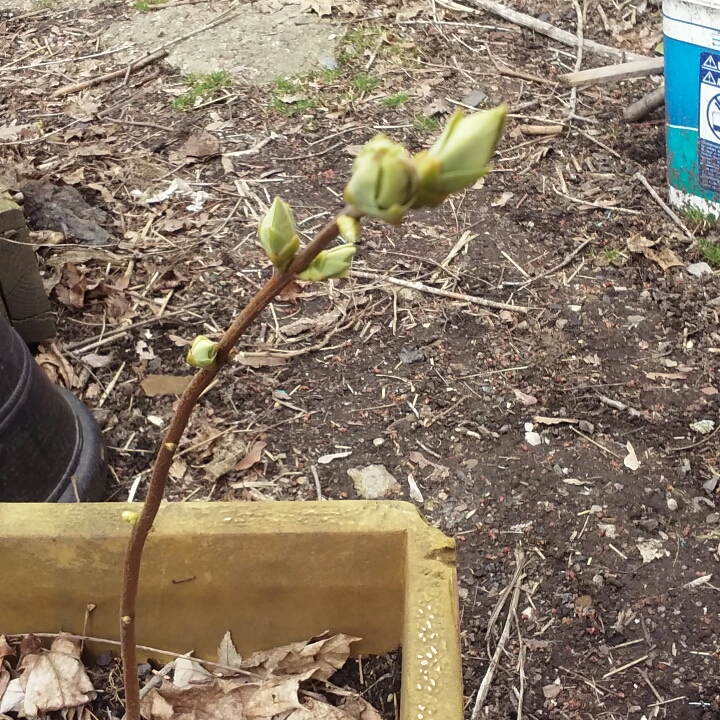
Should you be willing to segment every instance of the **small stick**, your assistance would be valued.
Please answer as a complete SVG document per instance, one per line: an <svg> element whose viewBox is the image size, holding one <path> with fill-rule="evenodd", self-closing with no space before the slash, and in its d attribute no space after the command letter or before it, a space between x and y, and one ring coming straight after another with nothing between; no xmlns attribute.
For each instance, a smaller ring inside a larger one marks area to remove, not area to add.
<svg viewBox="0 0 720 720"><path fill-rule="evenodd" d="M603 674L603 679L606 679L616 674L624 671L648 659L650 655L646 655L643 656L622 666L615 668L604 675Z"/></svg>
<svg viewBox="0 0 720 720"><path fill-rule="evenodd" d="M639 100L628 106L623 112L624 119L629 122L634 122L640 120L656 109L665 104L665 88L663 84L662 86L656 89Z"/></svg>
<svg viewBox="0 0 720 720"><path fill-rule="evenodd" d="M577 42L577 52L575 65L574 69L575 73L579 73L582 62L584 42L583 27L583 13L578 0L574 0L574 5L577 17L577 28L576 32ZM576 116L577 100L577 86L572 86L569 104L569 111L567 117L567 121L571 120Z"/></svg>
<svg viewBox="0 0 720 720"><path fill-rule="evenodd" d="M512 599L504 627L496 649L490 661L488 668L479 688L471 716L471 720L479 720L483 706L488 693L495 672L499 664L500 657L508 640L512 623L518 606L521 590L521 583L524 576L522 569L525 563L525 555L522 549L517 549L515 553L517 566L521 568L521 572L517 574L517 568L514 578L514 586Z"/></svg>
<svg viewBox="0 0 720 720"><path fill-rule="evenodd" d="M628 79L643 77L664 72L664 57L618 64L570 73L560 76L560 80L567 85L578 87L583 87L599 83L617 82Z"/></svg>
<svg viewBox="0 0 720 720"><path fill-rule="evenodd" d="M188 304L181 309L173 311L161 317L159 316L137 322L123 328L104 338L97 336L94 339L77 341L66 345L63 349L68 352L73 351L77 354L82 354L121 337L130 331L139 328L185 313L189 309L203 305L207 306L207 303L198 303Z"/></svg>
<svg viewBox="0 0 720 720"><path fill-rule="evenodd" d="M514 10L492 0L468 0L472 5L489 12L517 25L536 31L570 47L577 47L578 39L576 35L560 29L555 26ZM594 54L620 61L647 59L647 57L633 53L627 52L592 41L586 39L583 49ZM467 11L472 9L454 2L446 5L452 9Z"/></svg>
<svg viewBox="0 0 720 720"><path fill-rule="evenodd" d="M619 455L610 450L594 440L571 425L569 426L571 430L586 440L600 449L619 459L623 459Z"/></svg>
<svg viewBox="0 0 720 720"><path fill-rule="evenodd" d="M322 490L318 473L316 465L312 465L311 470L315 483L317 498L318 501L323 501Z"/></svg>
<svg viewBox="0 0 720 720"><path fill-rule="evenodd" d="M98 403L98 407L102 407L105 402L116 385L120 375L125 368L126 362L123 362L115 375L106 387Z"/></svg>
<svg viewBox="0 0 720 720"><path fill-rule="evenodd" d="M176 659L173 659L164 666L152 677L140 691L140 699L142 700L151 690L162 682L163 678L169 674L175 667L176 663ZM189 652L182 657L188 657L192 654Z"/></svg>
<svg viewBox="0 0 720 720"><path fill-rule="evenodd" d="M575 203L586 206L608 211L612 211L634 215L641 215L641 212L627 208L603 204L603 203L593 201L574 197L559 190L553 186L555 193Z"/></svg>
<svg viewBox="0 0 720 720"><path fill-rule="evenodd" d="M65 637L77 640L101 643L114 646L120 646L121 642L119 641L91 636L66 633L37 633L31 633L39 638L43 638L54 639L60 637ZM192 658L200 664L245 675L256 678L256 674L246 670L198 658ZM190 656L193 651L183 654L148 646L137 644L135 648L144 651L172 657L176 659ZM9 635L14 639L21 639L23 635Z"/></svg>
<svg viewBox="0 0 720 720"><path fill-rule="evenodd" d="M352 270L351 275L352 276L381 281L417 290L421 292L463 301L495 309L514 311L524 313L529 312L532 308L526 306L514 305L488 300L480 297L474 296L442 290L425 285L421 283L408 281L384 275L377 275L373 273L357 270Z"/></svg>
<svg viewBox="0 0 720 720"><path fill-rule="evenodd" d="M518 125L518 129L523 135L542 136L548 136L560 134L564 129L565 125L523 125Z"/></svg>
<svg viewBox="0 0 720 720"><path fill-rule="evenodd" d="M534 281L548 276L563 268L569 264L586 246L593 241L590 239L586 239L576 248L570 253L559 263L548 270L526 281L503 282L503 286L508 285L516 285L523 289Z"/></svg>
<svg viewBox="0 0 720 720"><path fill-rule="evenodd" d="M695 240L694 236L684 224L674 211L666 204L656 191L650 184L644 175L639 171L635 173L634 177L642 183L659 206L682 231L689 239L693 241Z"/></svg>
<svg viewBox="0 0 720 720"><path fill-rule="evenodd" d="M687 450L692 449L701 445L705 443L715 436L720 430L720 423L709 435L704 438L690 445L673 448L668 448L673 452L678 452Z"/></svg>
<svg viewBox="0 0 720 720"><path fill-rule="evenodd" d="M132 63L125 68L118 70L77 83L59 88L53 92L53 97L61 97L120 77L124 77L128 71L134 72L162 59L168 55L167 50L163 49L144 57Z"/></svg>

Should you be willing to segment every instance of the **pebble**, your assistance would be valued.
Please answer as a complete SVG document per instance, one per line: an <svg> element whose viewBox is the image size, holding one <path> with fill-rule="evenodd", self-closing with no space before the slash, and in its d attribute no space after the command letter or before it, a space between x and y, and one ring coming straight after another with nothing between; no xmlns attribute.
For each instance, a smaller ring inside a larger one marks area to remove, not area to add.
<svg viewBox="0 0 720 720"><path fill-rule="evenodd" d="M594 424L588 421L584 420L580 420L578 424L579 429L583 432L590 434L594 434Z"/></svg>
<svg viewBox="0 0 720 720"><path fill-rule="evenodd" d="M359 496L365 499L382 499L387 497L392 494L397 494L400 490L400 485L391 473L386 469L384 465L370 465L363 468L351 468L346 471L352 480L356 491Z"/></svg>

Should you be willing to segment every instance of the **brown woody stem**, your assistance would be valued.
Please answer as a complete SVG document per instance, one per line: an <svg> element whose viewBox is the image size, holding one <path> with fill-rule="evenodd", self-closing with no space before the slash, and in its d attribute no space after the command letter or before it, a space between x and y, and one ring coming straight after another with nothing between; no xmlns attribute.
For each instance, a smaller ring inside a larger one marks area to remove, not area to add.
<svg viewBox="0 0 720 720"><path fill-rule="evenodd" d="M125 557L120 605L120 635L126 710L126 720L141 720L139 679L137 673L135 623L136 605L143 549L162 501L170 467L192 412L201 395L229 359L232 350L240 338L280 291L294 280L298 274L307 268L314 258L338 236L339 231L335 218L320 230L309 245L296 256L285 273L276 273L250 301L219 340L215 362L212 368L198 370L183 394L156 457L145 501L131 532ZM359 213L353 207L345 207L341 213L359 218Z"/></svg>

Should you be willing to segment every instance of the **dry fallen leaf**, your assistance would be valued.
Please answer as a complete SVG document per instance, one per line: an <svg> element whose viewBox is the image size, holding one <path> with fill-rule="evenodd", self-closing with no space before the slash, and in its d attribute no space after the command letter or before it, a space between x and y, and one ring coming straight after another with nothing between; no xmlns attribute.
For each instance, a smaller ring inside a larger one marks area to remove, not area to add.
<svg viewBox="0 0 720 720"><path fill-rule="evenodd" d="M52 382L59 384L68 389L71 389L79 384L79 379L73 368L69 363L62 355L54 342L48 342L40 345L39 348L40 352L35 357L36 362L40 365L44 372Z"/></svg>
<svg viewBox="0 0 720 720"><path fill-rule="evenodd" d="M344 697L338 706L348 715L355 720L382 720L380 713L369 703L360 697Z"/></svg>
<svg viewBox="0 0 720 720"><path fill-rule="evenodd" d="M643 564L646 564L654 560L670 555L669 551L663 548L661 539L650 539L648 540L639 540L637 543L637 547L643 559Z"/></svg>
<svg viewBox="0 0 720 720"><path fill-rule="evenodd" d="M145 394L149 397L173 395L181 395L185 390L192 379L191 375L183 376L159 375L148 375L140 384Z"/></svg>
<svg viewBox="0 0 720 720"><path fill-rule="evenodd" d="M294 643L267 651L255 652L242 662L242 669L254 671L264 671L275 675L309 673L308 677L325 681L346 662L351 644L361 638L340 634L333 636L313 642L302 642Z"/></svg>
<svg viewBox="0 0 720 720"><path fill-rule="evenodd" d="M248 451L244 458L239 461L235 466L235 470L247 470L262 459L263 452L268 443L261 441L256 441Z"/></svg>
<svg viewBox="0 0 720 720"><path fill-rule="evenodd" d="M219 154L220 148L220 144L217 138L213 135L203 130L201 132L191 135L184 144L181 150L181 156L192 158L201 159L213 156Z"/></svg>
<svg viewBox="0 0 720 720"><path fill-rule="evenodd" d="M217 655L219 664L229 667L240 667L242 662L242 657L238 652L232 640L231 632L228 630L223 637L218 648Z"/></svg>
<svg viewBox="0 0 720 720"><path fill-rule="evenodd" d="M634 471L638 469L640 465L635 452L632 444L628 440L626 447L628 453L624 459L624 466Z"/></svg>
<svg viewBox="0 0 720 720"><path fill-rule="evenodd" d="M282 366L287 362L285 358L269 356L259 353L250 353L238 352L235 356L235 361L239 363L253 368Z"/></svg>
<svg viewBox="0 0 720 720"><path fill-rule="evenodd" d="M537 404L537 399L533 396L525 393L517 389L512 389L517 398L522 401L524 405L529 406Z"/></svg>
<svg viewBox="0 0 720 720"><path fill-rule="evenodd" d="M554 425L567 423L570 424L578 424L579 420L574 418L552 417L539 416L535 416L533 421L540 424L549 425Z"/></svg>
<svg viewBox="0 0 720 720"><path fill-rule="evenodd" d="M651 248L657 245L656 241L651 241L642 236L637 236L627 240L627 247L630 252L642 254L648 259L660 265L661 269L665 270L675 266L684 266L684 264L673 251L666 247L659 252Z"/></svg>
<svg viewBox="0 0 720 720"><path fill-rule="evenodd" d="M10 656L14 656L15 652L9 644L6 639L5 635L0 635L0 659Z"/></svg>
<svg viewBox="0 0 720 720"><path fill-rule="evenodd" d="M332 9L333 5L332 0L301 0L300 6L302 12L308 12L313 11L317 13L320 18L327 15L332 15Z"/></svg>
<svg viewBox="0 0 720 720"><path fill-rule="evenodd" d="M79 707L88 703L96 697L96 693L84 667L80 659L82 642L72 637L61 635L54 640L49 651L42 650L25 656L20 664L22 672L20 679L25 695L23 706L23 711L26 716L31 718L44 715L49 712Z"/></svg>
<svg viewBox="0 0 720 720"><path fill-rule="evenodd" d="M647 378L653 380L661 379L670 380L682 380L687 379L687 375L683 373L671 373L651 372L647 372L646 375Z"/></svg>

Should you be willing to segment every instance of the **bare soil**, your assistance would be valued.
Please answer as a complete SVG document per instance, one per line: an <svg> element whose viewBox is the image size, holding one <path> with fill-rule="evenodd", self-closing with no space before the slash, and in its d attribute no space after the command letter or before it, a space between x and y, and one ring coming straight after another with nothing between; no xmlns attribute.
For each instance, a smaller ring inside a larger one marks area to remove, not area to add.
<svg viewBox="0 0 720 720"><path fill-rule="evenodd" d="M655 87L651 79L579 90L575 119L558 135L534 135L522 127L565 123L570 92L555 81L574 66L574 51L485 15L446 12L389 5L339 17L347 34L337 47L338 71L262 86L237 85L198 109L179 112L170 105L182 83L177 71L162 62L67 99L49 96L59 86L121 67L111 56L1 72L0 125L43 123L44 140L27 133L0 146L0 179L15 192L29 179L73 184L89 202L110 213L117 244L104 250L59 244L39 249L59 324L55 351L70 365L54 372L94 409L111 449L108 500L142 499L148 467L176 397L147 397L140 384L151 374L188 375L182 356L197 333L216 337L271 272L254 240L256 224L275 193L292 202L300 228L309 236L339 207L355 148L382 130L416 150L432 141L436 125L473 89L486 93L485 107L507 100L512 116L492 174L480 186L434 210L414 214L398 229L367 222L356 258L357 276L327 285L304 284L273 304L239 349L264 356L236 361L202 399L172 471L169 500L306 501L322 498L356 498L347 469L383 463L409 496L409 473L422 491L421 513L457 541L467 713L488 664L485 635L490 615L514 571L513 549L520 544L530 558L513 629L482 717L516 718L521 678L525 718L720 718L718 438L689 428L697 420L719 421L720 286L717 272L697 277L632 251L641 236L674 253L683 265L703 259L699 250L657 205L634 175L639 170L665 198L664 120L660 111L635 126L623 123L622 108ZM4 65L23 67L26 52L45 62L92 54L106 26L134 11L116 4L59 14L40 10L20 21L7 11L0 17L7 48ZM595 10L587 12L586 37L647 54L660 37L660 10L651 4L642 12L607 6L610 33ZM210 195L198 213L187 210L192 198L176 196L146 207L133 201L132 190L164 190L175 177ZM575 7L564 1L517 7L575 32ZM530 309L499 309L392 284L387 277ZM252 468L233 469L257 442L267 443ZM193 158L201 131L214 137L215 150ZM696 236L717 237L702 220L683 219ZM454 258L444 261L466 232L470 240ZM583 68L603 63L586 53ZM503 619L491 632L493 650ZM41 53L31 39L49 41Z"/></svg>

